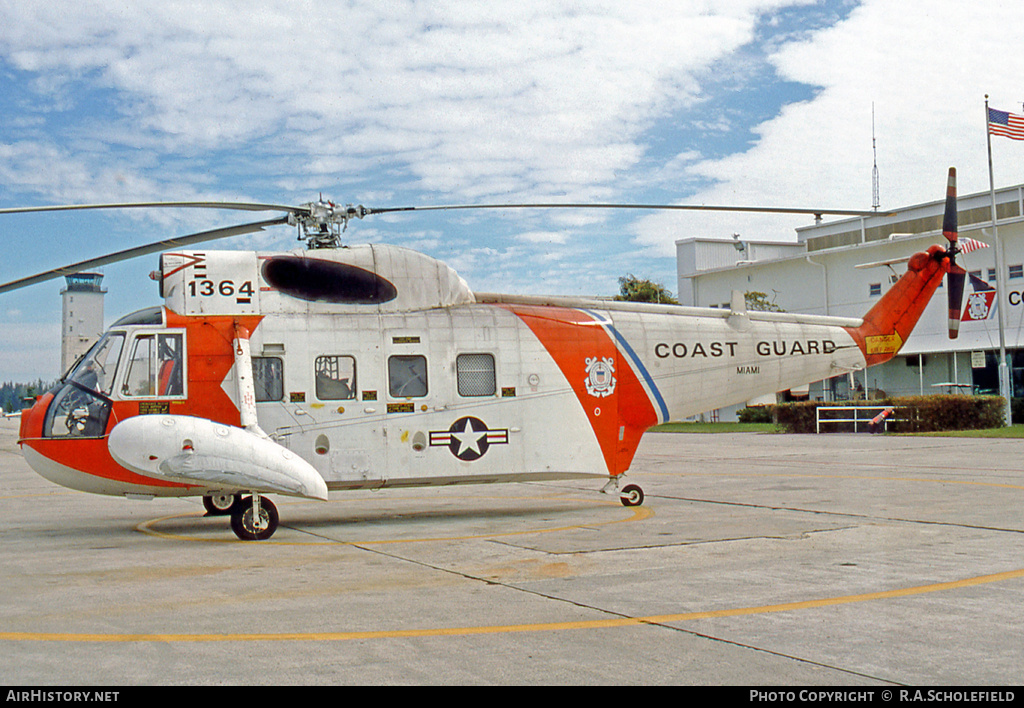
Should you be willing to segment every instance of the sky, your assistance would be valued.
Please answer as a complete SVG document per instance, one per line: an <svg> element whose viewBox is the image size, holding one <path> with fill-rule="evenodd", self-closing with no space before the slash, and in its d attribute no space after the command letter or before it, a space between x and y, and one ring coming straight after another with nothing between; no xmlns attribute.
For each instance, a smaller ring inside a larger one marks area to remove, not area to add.
<svg viewBox="0 0 1024 708"><path fill-rule="evenodd" d="M304 2L294 1L0 0L0 207L144 201L220 200L302 204L318 198L376 207L557 201L810 207L866 210L872 208L872 164L877 159L881 208L941 200L948 166L957 166L962 195L989 188L984 105L1024 114L1024 57L1014 27L1024 26L1024 4L1012 1L808 0L552 0ZM694 237L792 241L812 217L691 212L474 210L376 216L351 223L345 235L350 243L385 242L415 248L449 263L479 292L613 296L620 276L634 274L676 288L675 241ZM134 245L255 219L251 213L166 209L0 216L0 283ZM60 280L0 296L0 381L52 380L59 376ZM156 255L105 267L106 322L160 300L147 274L157 266ZM1004 139L992 144L995 186L1024 183L1024 146ZM295 230L284 226L218 243L225 249L287 250L298 246Z"/></svg>

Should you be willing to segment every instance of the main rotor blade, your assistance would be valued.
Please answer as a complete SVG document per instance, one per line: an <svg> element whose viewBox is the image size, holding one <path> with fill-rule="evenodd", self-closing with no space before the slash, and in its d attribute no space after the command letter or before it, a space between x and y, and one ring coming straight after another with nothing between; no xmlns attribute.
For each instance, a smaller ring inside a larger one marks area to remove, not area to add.
<svg viewBox="0 0 1024 708"><path fill-rule="evenodd" d="M402 212L447 210L492 209L542 209L546 208L565 209L617 209L648 210L676 210L699 211L808 214L818 217L825 215L854 216L869 216L890 215L885 212L810 208L706 205L684 205L605 203L512 203L510 204L485 204L366 208L365 214L377 214Z"/></svg>
<svg viewBox="0 0 1024 708"><path fill-rule="evenodd" d="M63 276L165 250L170 247L180 247L233 236L260 231L267 227L288 223L288 216L275 219L215 229L168 239L119 251L114 253L46 271L32 276L0 284L0 294Z"/></svg>
<svg viewBox="0 0 1024 708"><path fill-rule="evenodd" d="M174 201L172 202L144 202L60 205L28 207L6 208L0 209L0 214L32 213L65 211L142 208L197 208L254 211L279 211L291 213L306 213L308 208L283 205L239 202L185 201Z"/></svg>

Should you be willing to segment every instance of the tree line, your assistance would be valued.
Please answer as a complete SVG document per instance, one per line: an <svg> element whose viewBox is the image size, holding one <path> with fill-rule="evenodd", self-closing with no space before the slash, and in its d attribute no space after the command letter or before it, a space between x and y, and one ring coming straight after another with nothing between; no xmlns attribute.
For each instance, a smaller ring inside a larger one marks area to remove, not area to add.
<svg viewBox="0 0 1024 708"><path fill-rule="evenodd" d="M48 390L54 384L40 379L32 383L24 383L6 382L0 385L0 410L6 413L18 411L27 406L26 399L32 399Z"/></svg>
<svg viewBox="0 0 1024 708"><path fill-rule="evenodd" d="M637 277L631 273L618 279L620 290L619 294L615 296L614 300L638 302L668 304L680 304L670 291L661 284L650 279ZM766 293L758 291L745 291L744 296L748 310L782 312L783 310L773 302L769 300Z"/></svg>

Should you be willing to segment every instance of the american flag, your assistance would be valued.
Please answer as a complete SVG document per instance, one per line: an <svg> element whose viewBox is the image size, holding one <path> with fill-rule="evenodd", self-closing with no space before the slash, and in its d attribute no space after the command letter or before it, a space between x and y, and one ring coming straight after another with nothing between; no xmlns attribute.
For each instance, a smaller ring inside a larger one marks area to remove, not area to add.
<svg viewBox="0 0 1024 708"><path fill-rule="evenodd" d="M1024 116L989 108L988 111L988 129L990 134L1008 137L1015 140L1024 140Z"/></svg>
<svg viewBox="0 0 1024 708"><path fill-rule="evenodd" d="M961 238L958 243L960 252L966 254L982 248L990 247L986 243L970 238Z"/></svg>

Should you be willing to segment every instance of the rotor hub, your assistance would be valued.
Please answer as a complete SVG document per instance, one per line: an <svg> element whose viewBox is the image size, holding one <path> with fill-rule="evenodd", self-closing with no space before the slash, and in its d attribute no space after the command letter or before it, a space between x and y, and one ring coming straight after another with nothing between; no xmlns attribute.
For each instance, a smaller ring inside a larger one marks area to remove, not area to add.
<svg viewBox="0 0 1024 708"><path fill-rule="evenodd" d="M348 222L353 218L361 219L370 212L361 205L338 205L322 199L302 205L302 210L290 214L289 222L299 228L299 240L305 240L309 249L330 248L342 247L341 235L347 228Z"/></svg>

